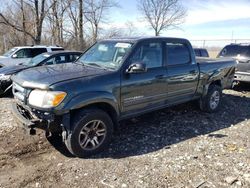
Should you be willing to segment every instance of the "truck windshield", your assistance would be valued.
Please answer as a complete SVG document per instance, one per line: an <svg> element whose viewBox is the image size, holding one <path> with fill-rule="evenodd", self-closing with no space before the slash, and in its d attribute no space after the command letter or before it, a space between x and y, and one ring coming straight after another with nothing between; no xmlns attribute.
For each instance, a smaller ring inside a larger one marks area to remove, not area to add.
<svg viewBox="0 0 250 188"><path fill-rule="evenodd" d="M122 42L108 41L105 41L97 43L93 46L79 58L77 62L79 62L83 63L87 65L96 66L105 68L117 70L119 68L124 57L128 52L131 48L133 44L132 43Z"/></svg>
<svg viewBox="0 0 250 188"><path fill-rule="evenodd" d="M41 54L39 55L38 55L33 58L29 61L25 63L22 63L27 66L32 66L30 67L38 65L40 63L47 58L51 56L48 54Z"/></svg>
<svg viewBox="0 0 250 188"><path fill-rule="evenodd" d="M13 53L14 52L19 48L13 48L11 49L5 53L4 52L3 56L8 57L10 57Z"/></svg>

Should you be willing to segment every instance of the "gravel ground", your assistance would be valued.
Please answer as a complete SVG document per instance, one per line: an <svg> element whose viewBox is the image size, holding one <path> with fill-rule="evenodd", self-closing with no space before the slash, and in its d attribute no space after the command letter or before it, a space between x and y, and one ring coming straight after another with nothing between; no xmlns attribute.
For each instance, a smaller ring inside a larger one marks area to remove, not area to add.
<svg viewBox="0 0 250 188"><path fill-rule="evenodd" d="M223 105L218 113L210 114L201 112L195 105L188 103L141 116L137 118L122 122L119 129L115 134L110 148L105 152L87 159L76 158L70 155L62 144L46 139L43 132L38 131L37 136L30 136L25 133L22 128L15 123L10 110L10 103L14 99L8 98L0 98L0 187L108 187L144 187L192 187L196 188L213 187L250 187L250 91L249 87L238 87L236 91L226 89L223 94Z"/></svg>

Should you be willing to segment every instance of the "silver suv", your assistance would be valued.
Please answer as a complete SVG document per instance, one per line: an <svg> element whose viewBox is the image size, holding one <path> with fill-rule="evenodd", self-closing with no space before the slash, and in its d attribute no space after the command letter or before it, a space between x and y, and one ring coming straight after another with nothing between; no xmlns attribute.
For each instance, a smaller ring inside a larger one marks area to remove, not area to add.
<svg viewBox="0 0 250 188"><path fill-rule="evenodd" d="M18 46L20 47L15 47L11 49L5 53L1 56L0 57L0 68L4 66L9 66L21 64L28 61L32 58L40 54L45 52L49 52L61 50L65 50L61 47L55 46Z"/></svg>

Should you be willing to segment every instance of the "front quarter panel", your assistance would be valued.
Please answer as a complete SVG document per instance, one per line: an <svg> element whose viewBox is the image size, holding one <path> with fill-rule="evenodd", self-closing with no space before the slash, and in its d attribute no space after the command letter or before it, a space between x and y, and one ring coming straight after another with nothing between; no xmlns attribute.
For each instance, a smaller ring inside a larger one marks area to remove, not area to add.
<svg viewBox="0 0 250 188"><path fill-rule="evenodd" d="M49 87L54 91L63 91L67 93L67 95L63 102L58 107L54 109L54 112L58 114L63 114L68 112L72 110L79 109L91 104L98 103L106 103L110 105L115 109L117 113L119 113L120 95L120 77L119 72L108 72L103 75L100 75L82 78L67 81L67 82L58 83Z"/></svg>

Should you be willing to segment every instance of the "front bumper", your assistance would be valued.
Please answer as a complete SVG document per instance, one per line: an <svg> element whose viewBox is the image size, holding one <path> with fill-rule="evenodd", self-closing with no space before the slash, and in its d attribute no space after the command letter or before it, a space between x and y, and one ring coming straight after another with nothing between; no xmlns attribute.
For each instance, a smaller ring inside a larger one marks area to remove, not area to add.
<svg viewBox="0 0 250 188"><path fill-rule="evenodd" d="M10 80L3 80L5 81L0 80L0 94L2 94L9 90L10 89L12 85L12 81Z"/></svg>
<svg viewBox="0 0 250 188"><path fill-rule="evenodd" d="M46 127L47 123L44 121L40 119L36 118L34 118L30 111L24 108L16 103L12 103L12 112L15 118L17 119L18 123L22 124L25 128L39 128Z"/></svg>
<svg viewBox="0 0 250 188"><path fill-rule="evenodd" d="M28 106L20 104L16 102L15 102L13 103L12 104L12 112L15 118L19 124L24 125L22 126L26 129L30 129L31 130L37 128L48 131L52 132L56 132L61 131L62 119L62 117L60 116L56 116L52 114L46 113L48 112L43 112L30 109Z"/></svg>
<svg viewBox="0 0 250 188"><path fill-rule="evenodd" d="M248 82L250 82L250 73L244 72L236 72L234 78L235 81Z"/></svg>

